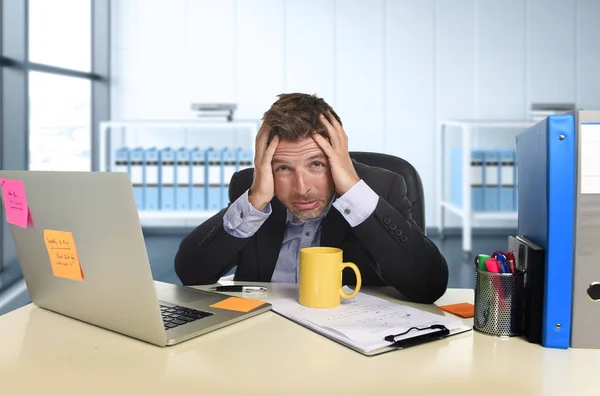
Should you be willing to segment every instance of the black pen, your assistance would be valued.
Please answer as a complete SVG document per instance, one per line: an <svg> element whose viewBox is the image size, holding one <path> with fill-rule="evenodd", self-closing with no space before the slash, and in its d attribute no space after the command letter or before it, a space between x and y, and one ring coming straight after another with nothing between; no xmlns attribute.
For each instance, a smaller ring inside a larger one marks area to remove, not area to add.
<svg viewBox="0 0 600 396"><path fill-rule="evenodd" d="M211 290L221 292L264 292L268 289L263 286L241 285L227 285L225 286L218 286L211 289Z"/></svg>

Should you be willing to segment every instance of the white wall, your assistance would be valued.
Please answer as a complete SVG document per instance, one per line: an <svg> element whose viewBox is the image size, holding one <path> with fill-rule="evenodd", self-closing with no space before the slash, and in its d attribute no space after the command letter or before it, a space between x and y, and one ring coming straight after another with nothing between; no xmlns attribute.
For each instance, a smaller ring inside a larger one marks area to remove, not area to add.
<svg viewBox="0 0 600 396"><path fill-rule="evenodd" d="M112 119L194 119L189 107L191 102L212 101L233 101L239 104L238 117L259 119L280 93L294 91L316 93L326 99L341 116L350 139L350 149L385 152L403 157L415 165L421 174L425 188L428 226L436 226L435 160L433 155L437 120L471 118L524 119L531 102L575 102L579 108L600 109L600 74L596 72L600 59L600 1L594 0L334 0L113 0L112 78ZM449 225L457 225L457 219L450 217Z"/></svg>

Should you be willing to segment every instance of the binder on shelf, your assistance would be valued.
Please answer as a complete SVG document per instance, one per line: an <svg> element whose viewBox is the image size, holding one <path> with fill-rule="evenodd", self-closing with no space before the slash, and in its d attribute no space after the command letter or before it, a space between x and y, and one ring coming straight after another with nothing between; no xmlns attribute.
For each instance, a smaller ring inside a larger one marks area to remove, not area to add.
<svg viewBox="0 0 600 396"><path fill-rule="evenodd" d="M229 203L228 192L230 181L234 173L239 170L238 150L225 147L222 152L223 176L221 187L221 208L227 207Z"/></svg>
<svg viewBox="0 0 600 396"><path fill-rule="evenodd" d="M479 150L472 151L471 174L471 204L473 211L480 211L484 210L483 180L483 167L485 159L484 151Z"/></svg>
<svg viewBox="0 0 600 396"><path fill-rule="evenodd" d="M484 210L484 190L483 186L484 178L484 162L485 158L484 151L480 150L473 150L471 153L470 173L471 171L471 207L473 211L480 211ZM459 148L454 148L451 153L451 199L452 203L459 207L463 207L462 188L462 150Z"/></svg>
<svg viewBox="0 0 600 396"><path fill-rule="evenodd" d="M221 186L223 178L222 151L210 147L207 151L207 165L208 173L206 183L208 192L207 199L207 210L213 211L217 211L221 209L222 200L221 195L222 190Z"/></svg>
<svg viewBox="0 0 600 396"><path fill-rule="evenodd" d="M192 192L192 198L191 209L195 211L206 211L207 195L206 182L207 178L206 155L206 151L199 148L194 148L191 152L191 161L192 165L191 170Z"/></svg>
<svg viewBox="0 0 600 396"><path fill-rule="evenodd" d="M551 116L531 127L516 137L519 190L518 199L518 235L522 235L545 250L545 277L544 304L542 324L542 345L551 348L568 348L570 344L573 283L574 237L574 197L576 189L575 171L576 151L576 139L573 114Z"/></svg>
<svg viewBox="0 0 600 396"><path fill-rule="evenodd" d="M238 159L237 157L238 165L238 170L241 170L253 167L254 158L253 157L253 151L248 149L239 148L237 154L238 152Z"/></svg>
<svg viewBox="0 0 600 396"><path fill-rule="evenodd" d="M145 155L145 179L144 186L145 210L155 211L159 209L159 186L158 188L159 180L159 154L156 148L153 147L146 150Z"/></svg>
<svg viewBox="0 0 600 396"><path fill-rule="evenodd" d="M175 151L168 147L160 150L159 173L160 207L161 210L169 211L174 210L175 200L174 186L175 178Z"/></svg>
<svg viewBox="0 0 600 396"><path fill-rule="evenodd" d="M112 170L115 172L125 172L131 176L131 170L129 152L130 154L129 148L125 147L122 147L115 150L114 156L114 160Z"/></svg>
<svg viewBox="0 0 600 396"><path fill-rule="evenodd" d="M484 211L499 211L499 182L501 170L499 166L499 158L498 153L494 150L486 150L484 153L484 181L483 185L484 205Z"/></svg>
<svg viewBox="0 0 600 396"><path fill-rule="evenodd" d="M144 162L145 152L143 148L138 147L130 151L130 176L133 187L134 197L139 211L145 209L144 194L144 170L145 165Z"/></svg>
<svg viewBox="0 0 600 396"><path fill-rule="evenodd" d="M183 147L176 151L175 155L176 171L175 175L176 177L174 185L175 201L174 209L178 210L186 211L191 209L191 196L192 192L191 183L191 170L190 151L189 151Z"/></svg>
<svg viewBox="0 0 600 396"><path fill-rule="evenodd" d="M515 177L515 154L513 150L501 150L499 153L500 169L501 169L499 182L500 188L500 194L499 211L512 211L516 210L516 206L515 202L516 198Z"/></svg>

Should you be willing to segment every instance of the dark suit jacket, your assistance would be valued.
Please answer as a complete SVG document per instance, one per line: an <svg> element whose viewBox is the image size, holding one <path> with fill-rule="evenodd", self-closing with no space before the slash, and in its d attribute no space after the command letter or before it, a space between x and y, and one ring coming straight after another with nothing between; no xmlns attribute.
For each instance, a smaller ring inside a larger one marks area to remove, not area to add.
<svg viewBox="0 0 600 396"><path fill-rule="evenodd" d="M425 303L433 303L446 291L448 279L447 263L434 243L427 238L411 217L411 202L406 196L406 184L401 176L390 171L354 162L359 177L365 181L380 197L375 210L364 222L353 228L333 206L323 220L320 245L342 248L344 262L354 262L360 269L363 285L394 286L407 300ZM234 280L269 282L275 269L286 226L286 208L275 198L271 201L272 213L258 231L251 238L237 238L228 234L223 226L224 209L200 225L183 239L175 258L175 271L184 285L212 284L237 265ZM343 275L343 284L354 285L356 280L352 270L346 268ZM233 191L240 191L239 195L231 198L236 200L244 190L235 186L241 176L239 171L231 179Z"/></svg>

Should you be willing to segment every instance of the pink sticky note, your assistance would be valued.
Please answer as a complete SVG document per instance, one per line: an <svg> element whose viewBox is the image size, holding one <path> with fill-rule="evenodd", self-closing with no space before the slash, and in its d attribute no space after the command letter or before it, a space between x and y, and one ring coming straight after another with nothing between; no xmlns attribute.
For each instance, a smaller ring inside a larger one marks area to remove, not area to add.
<svg viewBox="0 0 600 396"><path fill-rule="evenodd" d="M7 221L9 223L23 228L27 228L28 224L32 223L23 182L19 180L4 179L0 179L0 184L2 191Z"/></svg>

